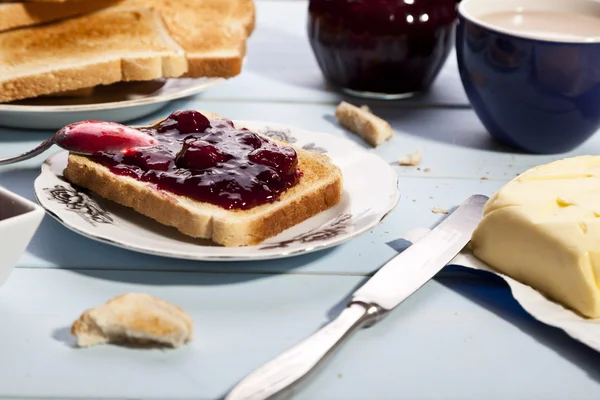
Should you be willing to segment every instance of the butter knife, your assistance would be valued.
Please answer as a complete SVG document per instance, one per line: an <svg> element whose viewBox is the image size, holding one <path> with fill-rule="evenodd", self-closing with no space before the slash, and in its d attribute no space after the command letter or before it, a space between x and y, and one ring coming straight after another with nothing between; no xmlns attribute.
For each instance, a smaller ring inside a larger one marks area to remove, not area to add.
<svg viewBox="0 0 600 400"><path fill-rule="evenodd" d="M469 198L447 218L429 233L383 266L379 271L354 293L346 308L331 322L309 337L253 372L236 385L225 398L225 400L267 400L287 398L291 397L298 385L302 382L352 333L360 328L371 326L429 281L469 243L472 234L481 219L484 205L488 198L482 195L474 195Z"/></svg>

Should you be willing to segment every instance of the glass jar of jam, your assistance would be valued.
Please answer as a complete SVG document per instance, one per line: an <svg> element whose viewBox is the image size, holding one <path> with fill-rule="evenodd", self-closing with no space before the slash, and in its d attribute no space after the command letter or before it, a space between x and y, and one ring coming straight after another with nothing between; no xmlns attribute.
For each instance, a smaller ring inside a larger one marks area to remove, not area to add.
<svg viewBox="0 0 600 400"><path fill-rule="evenodd" d="M437 76L454 44L454 32L456 17L456 0L311 0L309 4L308 36L318 64L328 82L346 92L355 96L391 99L406 98L427 90Z"/></svg>

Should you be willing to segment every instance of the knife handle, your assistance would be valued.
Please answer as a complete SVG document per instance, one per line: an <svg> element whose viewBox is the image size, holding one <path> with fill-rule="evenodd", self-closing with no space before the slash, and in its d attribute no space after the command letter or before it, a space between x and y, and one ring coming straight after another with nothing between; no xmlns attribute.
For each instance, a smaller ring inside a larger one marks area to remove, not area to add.
<svg viewBox="0 0 600 400"><path fill-rule="evenodd" d="M353 302L341 312L339 316L312 335L253 372L236 385L225 398L225 400L265 400L279 399L290 393L295 386L300 383L352 333L359 328L377 319L381 315L378 306Z"/></svg>

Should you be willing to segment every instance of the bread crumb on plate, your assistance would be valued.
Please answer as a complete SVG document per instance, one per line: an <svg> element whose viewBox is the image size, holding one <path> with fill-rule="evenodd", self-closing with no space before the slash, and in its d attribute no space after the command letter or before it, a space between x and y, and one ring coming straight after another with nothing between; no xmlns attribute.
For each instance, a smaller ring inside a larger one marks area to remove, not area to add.
<svg viewBox="0 0 600 400"><path fill-rule="evenodd" d="M379 146L393 136L394 132L388 122L373 114L368 108L357 107L348 103L343 101L337 107L335 115L341 125L358 135L370 144L375 147Z"/></svg>
<svg viewBox="0 0 600 400"><path fill-rule="evenodd" d="M398 159L398 163L402 166L417 166L421 163L422 159L422 149L421 151L420 149L401 157Z"/></svg>
<svg viewBox="0 0 600 400"><path fill-rule="evenodd" d="M448 214L448 211L444 209L436 207L435 206L432 210L432 213L437 214Z"/></svg>
<svg viewBox="0 0 600 400"><path fill-rule="evenodd" d="M107 343L152 346L179 347L193 339L193 322L190 316L181 309L163 300L141 293L128 293L114 298L102 305L85 311L72 326L71 333L77 338L77 347L88 347Z"/></svg>

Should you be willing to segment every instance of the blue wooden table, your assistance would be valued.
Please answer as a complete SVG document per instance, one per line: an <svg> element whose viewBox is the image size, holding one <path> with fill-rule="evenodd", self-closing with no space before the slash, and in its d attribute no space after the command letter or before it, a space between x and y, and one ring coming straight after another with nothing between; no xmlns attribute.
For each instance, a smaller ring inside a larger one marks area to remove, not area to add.
<svg viewBox="0 0 600 400"><path fill-rule="evenodd" d="M514 176L532 166L569 155L600 153L600 135L568 155L536 156L519 154L493 143L469 106L458 78L453 54L429 95L403 103L369 103L374 112L389 120L396 131L395 138L376 149L367 148L396 167L402 198L396 210L375 230L337 248L285 260L223 264L182 261L137 254L78 236L47 216L11 278L0 290L0 398L121 399L217 399L246 374L320 327L343 303L352 290L398 252L394 241L409 229L434 226L441 216L430 212L433 207L451 209L475 192L489 195ZM334 400L409 399L600 399L600 355L528 316L512 298L506 286L498 280L448 267L381 323L354 336L297 398ZM257 30L250 41L244 74L198 97L170 104L166 109L134 123L153 121L180 107L211 110L234 119L253 119L286 123L358 140L335 124L333 114L340 95L326 89L305 36L306 2L257 0ZM180 305L194 317L197 338L188 346L174 351L127 349L111 346L73 350L69 327L84 309L102 304L115 295L134 291L146 292ZM42 156L19 165L0 169L0 184L33 200L32 186L43 160ZM0 157L22 152L52 133L1 129ZM399 156L422 148L424 158L420 168L393 165Z"/></svg>

